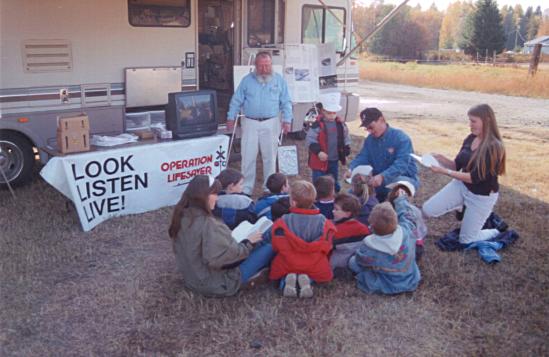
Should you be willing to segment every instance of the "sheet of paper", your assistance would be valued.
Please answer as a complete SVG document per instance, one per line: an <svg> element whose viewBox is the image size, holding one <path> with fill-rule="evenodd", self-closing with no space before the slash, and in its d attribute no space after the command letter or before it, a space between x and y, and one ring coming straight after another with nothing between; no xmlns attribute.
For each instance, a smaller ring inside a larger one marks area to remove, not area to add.
<svg viewBox="0 0 549 357"><path fill-rule="evenodd" d="M425 154L421 156L411 153L413 154L409 154L422 165L426 167L437 166L441 166L439 162L430 154Z"/></svg>

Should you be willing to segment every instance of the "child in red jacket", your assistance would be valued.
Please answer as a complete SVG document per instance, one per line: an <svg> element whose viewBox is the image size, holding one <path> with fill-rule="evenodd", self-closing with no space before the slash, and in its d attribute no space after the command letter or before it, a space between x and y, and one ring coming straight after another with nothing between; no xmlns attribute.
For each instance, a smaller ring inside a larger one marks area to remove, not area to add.
<svg viewBox="0 0 549 357"><path fill-rule="evenodd" d="M338 268L347 268L350 257L355 253L356 249L360 246L363 239L371 233L369 227L354 218L359 214L361 207L359 200L353 195L345 193L340 193L335 198L333 211L334 221L337 231L333 241L334 247L330 257L330 263L333 269Z"/></svg>
<svg viewBox="0 0 549 357"><path fill-rule="evenodd" d="M307 181L299 180L292 183L290 187L290 213L283 216L274 223L272 229L272 243L273 249L277 254L272 262L269 278L273 280L281 279L281 286L284 296L291 297L297 297L299 287L299 296L303 298L309 298L313 296L311 281L318 282L327 282L333 280L333 273L329 263L329 254L332 248L332 241L336 230L332 222L327 219L313 206L316 196L316 191L313 185Z"/></svg>
<svg viewBox="0 0 549 357"><path fill-rule="evenodd" d="M335 188L336 192L340 192L340 185L338 181L339 169L339 162L346 165L346 158L350 153L350 147L351 141L347 127L343 119L336 114L343 108L340 105L340 92L332 92L321 95L322 111L307 133L306 140L309 150L309 157L308 164L312 171L312 177L313 183L319 177L325 175L332 175L335 181Z"/></svg>

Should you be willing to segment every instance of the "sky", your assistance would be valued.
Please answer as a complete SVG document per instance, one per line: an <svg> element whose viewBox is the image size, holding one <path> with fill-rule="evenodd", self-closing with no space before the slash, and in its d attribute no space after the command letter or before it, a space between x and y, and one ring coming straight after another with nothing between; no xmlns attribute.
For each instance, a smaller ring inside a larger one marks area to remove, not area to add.
<svg viewBox="0 0 549 357"><path fill-rule="evenodd" d="M535 11L537 6L541 6L542 11L547 8L549 8L549 3L545 0L497 0L498 7L500 8L504 5L509 5L514 6L517 4L521 4L521 5L525 11L528 6L532 6ZM414 7L419 3L423 9L430 7L433 2L434 2L439 10L445 10L449 4L457 0L409 0L408 5ZM400 4L403 0L382 0L386 4ZM375 2L375 0L358 0L356 1L365 5L369 5Z"/></svg>

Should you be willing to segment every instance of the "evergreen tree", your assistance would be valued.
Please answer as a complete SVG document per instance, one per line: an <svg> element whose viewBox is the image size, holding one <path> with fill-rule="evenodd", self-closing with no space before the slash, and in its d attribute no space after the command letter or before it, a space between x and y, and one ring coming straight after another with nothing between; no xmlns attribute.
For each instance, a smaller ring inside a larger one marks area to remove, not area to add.
<svg viewBox="0 0 549 357"><path fill-rule="evenodd" d="M503 50L505 41L505 36L503 28L502 19L496 2L489 0L479 0L475 5L475 9L468 17L462 33L462 37L459 45L464 49L465 53L473 55L478 52L484 55L487 51L490 56L495 50L498 54Z"/></svg>
<svg viewBox="0 0 549 357"><path fill-rule="evenodd" d="M520 19L519 24L519 31L521 36L522 42L520 43L520 47L523 47L524 43L525 42L529 40L528 36L528 32L533 13L533 9L530 5L530 7L528 7L523 17Z"/></svg>
<svg viewBox="0 0 549 357"><path fill-rule="evenodd" d="M515 39L516 33L515 35L516 28L514 20L514 12L512 7L504 6L502 10L503 24L504 32L506 37L505 46L506 50L514 50L515 44Z"/></svg>

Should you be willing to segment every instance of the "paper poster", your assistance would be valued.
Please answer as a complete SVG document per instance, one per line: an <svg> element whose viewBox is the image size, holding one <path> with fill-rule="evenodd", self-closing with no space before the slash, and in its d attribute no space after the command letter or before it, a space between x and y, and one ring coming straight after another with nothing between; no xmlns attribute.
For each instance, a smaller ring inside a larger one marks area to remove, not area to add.
<svg viewBox="0 0 549 357"><path fill-rule="evenodd" d="M293 102L303 102L308 103L317 101L319 92L319 71L318 50L317 45L311 44L292 44L290 45L285 45L285 54L284 77L287 81L291 97Z"/></svg>

